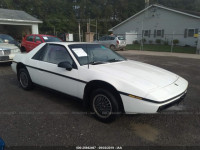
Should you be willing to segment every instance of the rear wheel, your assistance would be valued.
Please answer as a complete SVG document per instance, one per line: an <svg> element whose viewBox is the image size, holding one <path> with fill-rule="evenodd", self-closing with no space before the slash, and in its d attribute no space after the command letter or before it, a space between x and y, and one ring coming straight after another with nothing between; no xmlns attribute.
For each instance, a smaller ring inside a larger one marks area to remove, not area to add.
<svg viewBox="0 0 200 150"><path fill-rule="evenodd" d="M127 49L123 48L122 47L122 51L125 51Z"/></svg>
<svg viewBox="0 0 200 150"><path fill-rule="evenodd" d="M99 120L103 122L110 122L114 120L115 120L119 113L119 105L117 100L114 95L113 93L108 90L107 90L100 88L98 89L93 91L90 100L90 106L95 117Z"/></svg>
<svg viewBox="0 0 200 150"><path fill-rule="evenodd" d="M111 45L110 48L112 50L116 50L116 47L113 45Z"/></svg>
<svg viewBox="0 0 200 150"><path fill-rule="evenodd" d="M33 88L33 84L30 77L29 73L28 73L27 69L23 68L22 68L20 69L19 70L18 77L21 87L25 90L31 90Z"/></svg>

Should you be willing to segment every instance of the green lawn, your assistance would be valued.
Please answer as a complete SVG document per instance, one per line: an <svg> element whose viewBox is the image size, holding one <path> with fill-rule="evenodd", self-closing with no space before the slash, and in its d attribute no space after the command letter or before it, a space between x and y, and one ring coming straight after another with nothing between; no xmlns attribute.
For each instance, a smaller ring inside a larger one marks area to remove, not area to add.
<svg viewBox="0 0 200 150"><path fill-rule="evenodd" d="M157 45L149 44L145 44L143 50L146 51L151 51L166 52L171 52L171 46L169 45ZM196 54L196 48L194 47L186 47L178 46L174 46L173 52L178 53L183 53ZM128 45L126 46L126 50L140 50L140 44L136 44L132 45Z"/></svg>

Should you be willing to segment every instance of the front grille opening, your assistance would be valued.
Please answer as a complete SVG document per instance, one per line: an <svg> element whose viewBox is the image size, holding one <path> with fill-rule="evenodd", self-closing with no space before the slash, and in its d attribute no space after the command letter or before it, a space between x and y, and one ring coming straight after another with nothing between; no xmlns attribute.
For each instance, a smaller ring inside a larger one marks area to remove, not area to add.
<svg viewBox="0 0 200 150"><path fill-rule="evenodd" d="M186 95L185 93L182 97L177 100L170 103L162 106L160 107L159 108L157 112L160 112L169 108L175 105L177 105L185 99Z"/></svg>

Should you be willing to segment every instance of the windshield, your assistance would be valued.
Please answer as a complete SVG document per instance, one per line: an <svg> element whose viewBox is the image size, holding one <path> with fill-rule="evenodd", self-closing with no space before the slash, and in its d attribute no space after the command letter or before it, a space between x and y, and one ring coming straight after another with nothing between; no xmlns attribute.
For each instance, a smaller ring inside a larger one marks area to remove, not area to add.
<svg viewBox="0 0 200 150"><path fill-rule="evenodd" d="M47 42L62 42L62 40L56 37L48 36L43 36L44 41Z"/></svg>
<svg viewBox="0 0 200 150"><path fill-rule="evenodd" d="M125 40L125 38L121 36L117 38L120 40Z"/></svg>
<svg viewBox="0 0 200 150"><path fill-rule="evenodd" d="M2 39L3 41L6 40L10 41L14 41L14 40L11 36L2 34L0 34L0 40L1 38L0 42Z"/></svg>
<svg viewBox="0 0 200 150"><path fill-rule="evenodd" d="M78 61L79 61L80 65L85 65L89 64L96 65L100 64L109 63L117 62L126 60L126 59L115 52L109 49L102 45L96 44L73 44L68 46Z"/></svg>

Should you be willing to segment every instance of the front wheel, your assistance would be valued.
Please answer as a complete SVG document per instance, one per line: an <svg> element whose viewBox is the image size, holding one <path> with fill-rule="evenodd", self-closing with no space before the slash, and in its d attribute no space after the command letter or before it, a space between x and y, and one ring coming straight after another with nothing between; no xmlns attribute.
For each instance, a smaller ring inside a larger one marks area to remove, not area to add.
<svg viewBox="0 0 200 150"><path fill-rule="evenodd" d="M22 47L20 48L22 53L25 52L26 52L26 51L25 47Z"/></svg>
<svg viewBox="0 0 200 150"><path fill-rule="evenodd" d="M28 69L22 68L19 70L18 77L21 87L25 90L31 90L33 88L33 84L31 80L30 76L27 70Z"/></svg>
<svg viewBox="0 0 200 150"><path fill-rule="evenodd" d="M110 122L114 120L115 120L119 113L119 105L116 98L115 97L110 91L103 89L100 88L100 89L95 90L92 94L90 100L90 104L92 111L97 119L103 122Z"/></svg>

